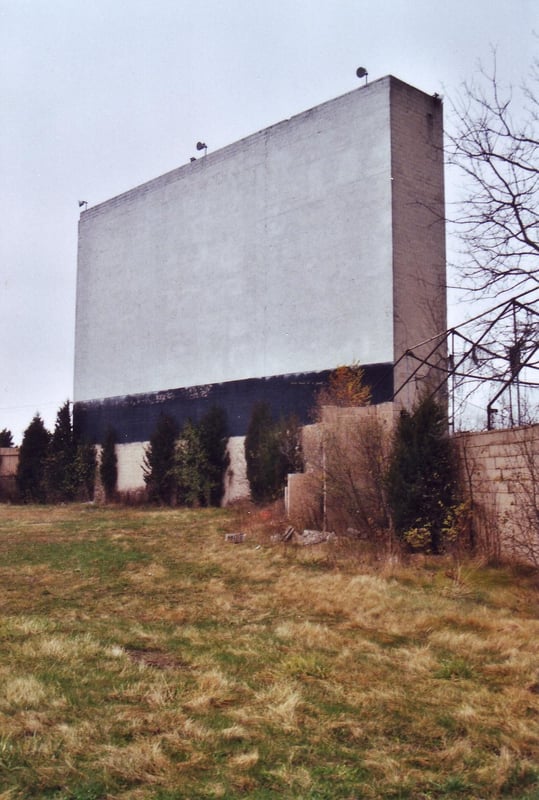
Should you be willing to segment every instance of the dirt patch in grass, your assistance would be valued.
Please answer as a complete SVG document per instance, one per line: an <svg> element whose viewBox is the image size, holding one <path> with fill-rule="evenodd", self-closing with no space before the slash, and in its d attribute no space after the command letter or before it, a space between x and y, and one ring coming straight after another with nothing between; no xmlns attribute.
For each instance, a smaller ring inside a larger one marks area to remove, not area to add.
<svg viewBox="0 0 539 800"><path fill-rule="evenodd" d="M157 650L148 650L133 648L126 648L127 655L135 662L158 669L164 670L189 669L190 665L176 657L168 653Z"/></svg>

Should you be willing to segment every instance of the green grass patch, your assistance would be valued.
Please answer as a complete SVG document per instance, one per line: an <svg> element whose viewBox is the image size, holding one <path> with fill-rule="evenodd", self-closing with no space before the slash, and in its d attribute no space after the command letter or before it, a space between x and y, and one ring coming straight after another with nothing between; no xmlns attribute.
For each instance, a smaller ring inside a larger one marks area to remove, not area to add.
<svg viewBox="0 0 539 800"><path fill-rule="evenodd" d="M473 668L465 658L458 656L447 656L441 660L441 664L435 673L435 677L444 680L471 680L474 676L474 672Z"/></svg>
<svg viewBox="0 0 539 800"><path fill-rule="evenodd" d="M103 578L119 573L129 565L148 561L149 555L124 540L112 540L108 537L103 535L95 539L37 542L27 544L23 541L3 555L3 567L9 567L42 565L57 571L73 570L85 576L96 575Z"/></svg>

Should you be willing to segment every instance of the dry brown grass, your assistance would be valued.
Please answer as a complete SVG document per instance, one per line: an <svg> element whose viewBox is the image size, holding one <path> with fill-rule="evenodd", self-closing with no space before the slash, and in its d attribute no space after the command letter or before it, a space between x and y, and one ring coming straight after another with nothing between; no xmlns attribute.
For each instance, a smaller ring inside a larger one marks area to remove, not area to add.
<svg viewBox="0 0 539 800"><path fill-rule="evenodd" d="M0 800L147 800L179 800L183 798L300 798L304 800L382 798L488 800L495 798L530 800L539 796L539 597L537 575L433 559L373 565L357 545L296 548L272 543L270 536L284 525L278 509L196 512L72 506L46 509L4 507L0 524ZM248 539L241 545L224 544L224 533L244 529Z"/></svg>

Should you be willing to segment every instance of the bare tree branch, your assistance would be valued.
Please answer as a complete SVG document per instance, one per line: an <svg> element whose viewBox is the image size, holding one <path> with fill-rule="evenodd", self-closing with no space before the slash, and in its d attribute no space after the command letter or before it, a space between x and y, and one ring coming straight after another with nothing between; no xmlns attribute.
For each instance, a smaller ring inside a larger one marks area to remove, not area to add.
<svg viewBox="0 0 539 800"><path fill-rule="evenodd" d="M516 91L502 85L497 77L495 51L490 72L481 69L477 80L464 84L461 95L452 106L454 126L447 134L447 156L449 164L457 167L461 174L464 196L459 205L459 212L453 221L462 245L460 271L468 286L492 294L513 290L517 287L539 283L539 63L534 63L529 82Z"/></svg>

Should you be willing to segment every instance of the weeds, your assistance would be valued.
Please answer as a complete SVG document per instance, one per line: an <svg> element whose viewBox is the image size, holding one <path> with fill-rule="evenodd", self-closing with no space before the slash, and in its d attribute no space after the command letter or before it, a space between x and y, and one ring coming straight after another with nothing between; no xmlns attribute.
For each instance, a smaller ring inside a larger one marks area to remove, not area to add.
<svg viewBox="0 0 539 800"><path fill-rule="evenodd" d="M294 552L269 540L277 519L254 510L155 510L87 507L19 508L5 506L0 524L0 800L185 800L189 798L339 800L355 798L433 800L439 798L531 800L539 796L539 635L537 578L533 572L516 573L484 566L426 558L419 563L369 567L360 553L326 546ZM224 532L241 529L249 534L244 545L225 545Z"/></svg>

